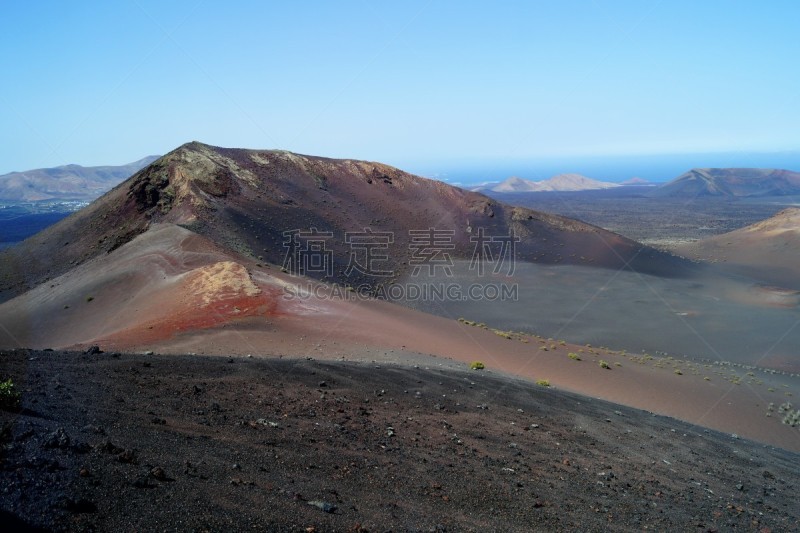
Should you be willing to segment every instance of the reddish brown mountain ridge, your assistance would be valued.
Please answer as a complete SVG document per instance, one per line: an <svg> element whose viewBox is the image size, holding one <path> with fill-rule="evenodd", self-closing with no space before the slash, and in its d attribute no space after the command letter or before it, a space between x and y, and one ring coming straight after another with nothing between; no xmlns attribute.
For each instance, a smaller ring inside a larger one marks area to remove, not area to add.
<svg viewBox="0 0 800 533"><path fill-rule="evenodd" d="M376 281L365 274L343 275L352 249L345 242L345 233L365 230L393 233L385 269L402 275L410 259L409 230L443 230L450 233L451 257L470 259L476 245L470 239L480 227L491 236L515 235L521 239L516 248L516 259L547 264L571 263L613 268L627 268L660 275L681 275L688 263L602 229L575 220L503 204L485 196L413 175L380 163L306 156L284 151L218 148L194 142L181 146L145 168L84 209L3 254L0 289L7 299L100 255L110 253L157 223L177 224L235 252L274 264L282 264L287 255L287 230L330 232L333 236L325 243L335 266L332 275L317 275L327 280L357 285Z"/></svg>

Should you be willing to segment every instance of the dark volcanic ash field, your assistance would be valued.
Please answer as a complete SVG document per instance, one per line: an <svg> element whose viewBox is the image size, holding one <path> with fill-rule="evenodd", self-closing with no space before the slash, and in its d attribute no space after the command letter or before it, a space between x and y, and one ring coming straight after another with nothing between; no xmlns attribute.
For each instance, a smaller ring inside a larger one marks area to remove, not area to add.
<svg viewBox="0 0 800 533"><path fill-rule="evenodd" d="M1 412L0 509L5 526L68 530L208 530L253 529L269 531L626 531L650 529L665 531L790 531L799 528L797 455L660 416L479 371L441 369L434 358L417 366L311 360L42 352L20 351L1 353L3 366L24 391L21 413Z"/></svg>

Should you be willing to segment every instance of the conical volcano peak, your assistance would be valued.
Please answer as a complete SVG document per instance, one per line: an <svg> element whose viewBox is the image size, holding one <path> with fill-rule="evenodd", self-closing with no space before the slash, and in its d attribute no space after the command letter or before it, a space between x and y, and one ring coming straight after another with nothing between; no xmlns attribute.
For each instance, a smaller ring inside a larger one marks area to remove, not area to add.
<svg viewBox="0 0 800 533"><path fill-rule="evenodd" d="M111 252L157 224L177 224L239 254L278 265L285 261L287 234L319 231L330 238L325 242L333 265L318 275L322 280L371 286L376 281L368 273L353 281L344 274L352 258L351 234L368 231L389 235L387 270L401 276L408 267L415 231L445 232L455 260L473 256L475 230L499 238L513 234L521 238L515 260L547 264L574 263L607 268L632 268L646 272L679 275L684 266L675 258L589 224L528 209L512 207L481 194L410 174L383 163L303 155L281 150L252 150L215 147L194 141L178 147L139 172L83 210L49 228L12 253L37 257L24 271L28 281L22 284L18 275L10 276L11 285L28 286L105 253ZM67 259L66 264L54 264L46 259L56 253Z"/></svg>

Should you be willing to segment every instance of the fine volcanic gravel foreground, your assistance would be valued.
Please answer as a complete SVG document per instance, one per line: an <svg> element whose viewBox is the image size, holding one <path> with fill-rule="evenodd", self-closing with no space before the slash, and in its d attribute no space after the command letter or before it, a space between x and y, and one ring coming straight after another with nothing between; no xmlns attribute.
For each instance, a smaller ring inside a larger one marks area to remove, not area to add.
<svg viewBox="0 0 800 533"><path fill-rule="evenodd" d="M303 360L19 351L0 353L0 378L11 377L24 394L21 413L0 412L0 523L11 529L135 531L161 530L376 531L524 531L536 530L787 531L800 529L798 455L648 413L481 371L459 371L396 365Z"/></svg>

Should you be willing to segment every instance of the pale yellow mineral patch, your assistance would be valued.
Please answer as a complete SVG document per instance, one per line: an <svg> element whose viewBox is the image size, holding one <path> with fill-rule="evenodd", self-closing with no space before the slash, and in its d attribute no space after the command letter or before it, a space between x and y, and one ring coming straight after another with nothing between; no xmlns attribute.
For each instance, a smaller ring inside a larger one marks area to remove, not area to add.
<svg viewBox="0 0 800 533"><path fill-rule="evenodd" d="M189 272L187 276L186 289L187 296L199 298L202 306L205 307L216 301L258 296L262 290L254 283L245 267L238 263L230 261L223 261L195 269Z"/></svg>

